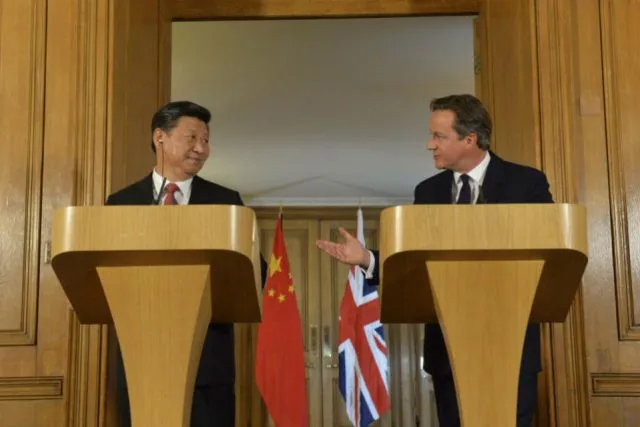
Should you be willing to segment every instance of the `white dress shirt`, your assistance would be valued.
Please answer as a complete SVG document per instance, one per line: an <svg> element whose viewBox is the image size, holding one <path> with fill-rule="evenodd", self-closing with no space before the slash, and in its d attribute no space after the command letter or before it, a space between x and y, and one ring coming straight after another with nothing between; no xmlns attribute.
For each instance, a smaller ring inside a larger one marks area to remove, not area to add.
<svg viewBox="0 0 640 427"><path fill-rule="evenodd" d="M490 161L490 156L489 152L486 152L484 157L478 165L466 174L470 177L469 182L471 189L471 203L474 204L478 201L479 189L482 186L488 165ZM364 273L366 278L368 279L372 278L375 267L375 258L372 252L369 250L370 264L367 270L360 268ZM455 200L457 200L463 184L461 179L462 173L458 172L454 172L454 180L457 190Z"/></svg>
<svg viewBox="0 0 640 427"><path fill-rule="evenodd" d="M473 169L466 174L470 177L469 182L471 189L471 203L474 204L477 202L479 193L478 189L482 186L488 165L490 161L490 155L487 151L484 157L480 163ZM455 200L457 200L459 196L463 184L461 179L462 173L458 172L454 172L454 180L457 190Z"/></svg>
<svg viewBox="0 0 640 427"><path fill-rule="evenodd" d="M184 205L189 203L193 178L192 177L186 180L175 182L179 189L174 194L177 204ZM161 189L163 178L154 168L152 176L154 187L153 195L155 201L156 200ZM164 204L164 200L166 196L166 186L171 182L167 180L162 190L162 194L159 201L160 205Z"/></svg>

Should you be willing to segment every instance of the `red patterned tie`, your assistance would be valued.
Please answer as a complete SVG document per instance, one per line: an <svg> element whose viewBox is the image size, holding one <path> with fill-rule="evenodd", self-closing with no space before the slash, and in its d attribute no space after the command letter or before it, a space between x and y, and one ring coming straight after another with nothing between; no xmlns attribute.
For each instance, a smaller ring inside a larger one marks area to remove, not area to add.
<svg viewBox="0 0 640 427"><path fill-rule="evenodd" d="M175 193L176 191L180 191L178 186L174 183L170 183L165 186L166 195L164 199L164 205L174 205L178 204L175 198Z"/></svg>

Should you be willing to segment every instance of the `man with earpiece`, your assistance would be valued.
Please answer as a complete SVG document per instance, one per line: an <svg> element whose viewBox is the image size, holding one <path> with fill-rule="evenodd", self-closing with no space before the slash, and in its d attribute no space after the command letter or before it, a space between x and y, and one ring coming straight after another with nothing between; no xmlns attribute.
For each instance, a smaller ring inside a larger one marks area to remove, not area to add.
<svg viewBox="0 0 640 427"><path fill-rule="evenodd" d="M139 205L214 204L244 205L238 192L196 176L210 155L209 132L210 113L206 108L189 101L170 102L155 113L151 122L151 147L156 157L155 167L147 176L108 197L106 205ZM233 324L210 324L206 335L197 375L191 413L191 427L233 427L235 422L235 374ZM119 427L131 426L129 401L121 355L118 349L116 374L117 380ZM261 256L262 283L264 287L267 267Z"/></svg>

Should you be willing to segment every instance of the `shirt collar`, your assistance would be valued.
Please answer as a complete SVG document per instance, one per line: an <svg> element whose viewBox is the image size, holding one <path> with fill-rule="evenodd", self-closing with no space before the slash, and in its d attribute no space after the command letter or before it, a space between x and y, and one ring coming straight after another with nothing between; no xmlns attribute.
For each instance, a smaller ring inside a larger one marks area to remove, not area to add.
<svg viewBox="0 0 640 427"><path fill-rule="evenodd" d="M487 150L484 157L480 163L474 168L466 174L472 179L472 181L480 185L481 185L487 168L490 161L490 155ZM459 172L454 172L454 178L457 184L460 180L460 176L463 174Z"/></svg>
<svg viewBox="0 0 640 427"><path fill-rule="evenodd" d="M175 182L183 196L189 195L193 178L192 176L186 180L180 181ZM154 185L154 194L158 195L161 189L163 180L164 180L163 176L158 173L154 168L152 176ZM166 180L164 187L172 181Z"/></svg>

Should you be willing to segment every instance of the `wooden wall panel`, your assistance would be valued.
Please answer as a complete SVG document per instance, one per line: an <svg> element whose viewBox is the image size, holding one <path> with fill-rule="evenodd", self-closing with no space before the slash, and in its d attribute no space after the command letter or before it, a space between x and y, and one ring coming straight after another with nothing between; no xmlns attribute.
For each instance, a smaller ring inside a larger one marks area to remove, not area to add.
<svg viewBox="0 0 640 427"><path fill-rule="evenodd" d="M0 223L0 252L2 256L0 266L0 345L32 345L36 338L36 327L40 234L41 185L42 167L43 135L42 119L44 107L45 33L43 29L46 15L46 2L42 0L29 0L22 2L5 2L0 5L0 55L2 66L0 70L0 127L4 130L0 163L0 215L3 219ZM0 363L0 377L3 369Z"/></svg>
<svg viewBox="0 0 640 427"><path fill-rule="evenodd" d="M640 54L637 53L635 40L640 36L637 23L640 18L640 4L636 2L614 2L610 0L602 0L601 5L605 99L610 200L612 219L612 230L617 296L618 324L618 333L622 341L638 341L640 337L640 284L640 229L635 225L640 224L640 195L637 191L637 187L640 182L640 169L637 163L640 153L640 141L636 138L640 133L640 126L637 117L638 109L636 105L640 91L640 81L637 77L640 67Z"/></svg>
<svg viewBox="0 0 640 427"><path fill-rule="evenodd" d="M96 169L85 167L93 153L103 156L83 131L89 131L90 120L101 100L92 98L92 84L100 85L93 68L84 62L97 63L95 44L100 28L91 20L100 17L99 4L58 0L30 0L0 3L0 83L4 156L6 163L0 166L0 184L3 224L11 228L1 230L2 275L10 280L0 284L3 303L11 304L11 308L2 307L1 329L6 331L0 343L0 425L9 427L60 426L93 426L97 420L97 403L90 400L98 394L98 358L81 357L90 340L76 340L73 319L67 301L47 259L47 243L51 237L50 221L52 209L86 199L84 195L93 191L87 175L101 177L100 160ZM82 366L95 373L69 379L69 374ZM93 412L94 420L82 419L75 414Z"/></svg>
<svg viewBox="0 0 640 427"><path fill-rule="evenodd" d="M161 64L160 52L161 28L162 17L160 0L137 0L136 2L122 1L111 2L113 25L111 39L113 56L109 64L110 90L109 132L110 150L108 155L109 191L115 191L140 179L150 171L155 162L155 156L151 148L151 118L168 92L164 89L167 77L158 70Z"/></svg>
<svg viewBox="0 0 640 427"><path fill-rule="evenodd" d="M541 164L547 176L555 202L579 202L578 188L581 180L579 175L580 167L579 157L581 152L576 103L578 88L577 22L578 2L572 1L541 0L535 3L536 12L537 62L539 81L541 152ZM540 378L538 426L584 426L588 424L588 390L583 339L582 295L579 291L564 324L542 325L544 371ZM546 404L541 403L544 397Z"/></svg>
<svg viewBox="0 0 640 427"><path fill-rule="evenodd" d="M0 288L0 425L8 427L27 427L63 424L65 412L63 394L67 347L65 339L67 331L66 310L58 311L58 316L51 318L51 311L58 307L55 292L55 282L47 273L42 254L46 237L42 216L42 174L46 170L43 153L46 139L44 126L45 96L46 33L47 5L46 0L27 0L0 3L0 123L3 130L2 151L0 158Z"/></svg>
<svg viewBox="0 0 640 427"><path fill-rule="evenodd" d="M591 378L593 425L631 426L640 424L640 410L635 392L640 388L640 383L636 373L640 370L640 348L638 328L638 275L640 271L638 223L640 219L640 205L638 201L640 177L635 159L640 152L637 119L640 110L637 106L637 95L640 91L640 60L635 41L640 35L637 23L640 18L640 3L636 1L594 0L580 3L588 12L583 15L580 44L581 67L580 72L581 91L580 102L584 167L584 200L590 210L590 243L591 259L584 285L584 303L588 370ZM596 30L601 40L594 39Z"/></svg>
<svg viewBox="0 0 640 427"><path fill-rule="evenodd" d="M490 84L491 96L482 94L490 103L493 122L492 148L501 156L510 161L540 167L540 125L536 45L535 29L536 27L534 1L490 0L483 0L481 13L486 35L488 64L482 73L488 73L491 80Z"/></svg>
<svg viewBox="0 0 640 427"><path fill-rule="evenodd" d="M51 239L51 220L54 209L65 206L101 203L104 193L106 170L104 161L107 142L106 118L107 104L107 67L109 51L109 0L99 0L92 2L69 0L47 0L47 67L45 117L45 167L43 185L43 234L47 240ZM104 350L105 331L100 326L80 326L49 264L41 273L48 278L49 287L41 289L41 298L52 302L41 306L41 331L38 346L44 348L44 356L51 353L50 348L57 346L65 349L65 358L58 361L63 369L65 380L63 413L66 426L99 426L99 414L102 407L100 396L105 380L100 357Z"/></svg>

